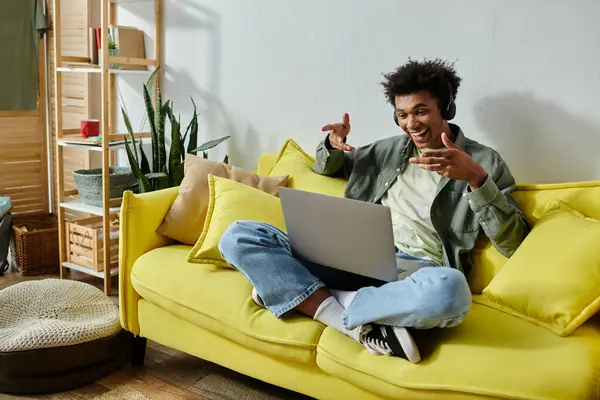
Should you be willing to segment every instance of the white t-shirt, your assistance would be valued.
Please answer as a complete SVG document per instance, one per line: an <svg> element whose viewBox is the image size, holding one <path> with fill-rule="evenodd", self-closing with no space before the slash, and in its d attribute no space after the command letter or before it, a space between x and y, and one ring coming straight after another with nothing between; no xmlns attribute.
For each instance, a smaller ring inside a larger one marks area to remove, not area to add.
<svg viewBox="0 0 600 400"><path fill-rule="evenodd" d="M432 261L439 265L443 265L443 253L441 241L432 224L430 216L430 211L441 176L435 172L425 170L414 164L409 163L381 200L382 204L390 208L392 217L395 244L398 249L411 256ZM418 157L424 152L431 149L415 149L412 156Z"/></svg>

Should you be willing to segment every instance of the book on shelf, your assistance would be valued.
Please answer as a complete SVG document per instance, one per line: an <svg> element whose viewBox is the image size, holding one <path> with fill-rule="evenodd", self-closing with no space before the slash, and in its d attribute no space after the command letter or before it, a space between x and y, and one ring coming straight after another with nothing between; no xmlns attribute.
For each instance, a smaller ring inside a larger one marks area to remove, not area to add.
<svg viewBox="0 0 600 400"><path fill-rule="evenodd" d="M144 32L134 27L117 25L110 25L108 32L108 39L114 42L118 51L119 57L146 59L145 51ZM89 29L89 56L92 65L98 65L100 61L99 56L99 52L102 47L102 32L101 28L94 27ZM125 70L147 70L146 66L128 65L121 64L118 69Z"/></svg>
<svg viewBox="0 0 600 400"><path fill-rule="evenodd" d="M88 50L89 54L88 56L92 65L97 65L99 64L98 53L98 41L96 35L96 28L94 28L90 27L88 37L89 41Z"/></svg>
<svg viewBox="0 0 600 400"><path fill-rule="evenodd" d="M111 25L111 35L119 51L119 56L122 57L143 59L146 58L144 40L144 32L134 27L115 25ZM146 66L126 65L121 65L119 69L128 70L146 70Z"/></svg>

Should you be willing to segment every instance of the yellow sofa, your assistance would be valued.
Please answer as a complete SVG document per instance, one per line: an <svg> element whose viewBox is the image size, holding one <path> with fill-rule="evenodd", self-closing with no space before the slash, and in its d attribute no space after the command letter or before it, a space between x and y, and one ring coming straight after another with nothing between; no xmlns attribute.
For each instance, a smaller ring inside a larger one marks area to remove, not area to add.
<svg viewBox="0 0 600 400"><path fill-rule="evenodd" d="M125 193L121 210L120 299L121 324L127 331L270 383L321 399L563 399L567 400L600 398L600 318L593 317L568 337L559 337L544 328L477 303L478 296L506 260L484 240L473 254L476 267L470 281L474 297L473 306L464 323L455 328L415 332L424 360L416 366L398 358L371 356L362 346L332 329L297 314L278 320L265 310L257 307L250 298L251 286L241 274L231 269L185 262L190 246L176 244L155 232L178 193L176 188L140 195ZM535 221L550 200L557 197L593 218L600 219L600 182L549 185L520 185L516 195L527 215ZM266 174L275 160L272 154L260 158L258 173Z"/></svg>

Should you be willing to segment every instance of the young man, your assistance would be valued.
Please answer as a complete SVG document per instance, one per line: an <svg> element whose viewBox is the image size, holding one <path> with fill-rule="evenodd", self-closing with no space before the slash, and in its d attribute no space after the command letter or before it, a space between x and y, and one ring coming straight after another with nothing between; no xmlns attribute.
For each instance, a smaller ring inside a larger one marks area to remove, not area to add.
<svg viewBox="0 0 600 400"><path fill-rule="evenodd" d="M362 344L373 354L399 356L414 363L422 359L409 330L456 326L463 320L471 304L471 295L465 276L471 269L469 254L482 230L502 255L511 256L528 233L528 224L511 193L516 183L500 155L492 149L466 138L458 126L449 123L456 111L454 100L461 80L450 63L437 59L432 61L411 61L386 76L382 84L387 98L394 108L394 120L405 133L356 149L346 142L350 129L350 118L346 113L341 123L326 125L321 129L329 134L318 147L314 172L349 179L345 194L348 198L383 204L391 209L400 272L412 271L410 275L398 281L378 286L338 271L293 257L287 234L269 225L247 221L235 222L221 239L220 248L223 258L244 274L254 286L253 300L279 317L294 309L338 330Z"/></svg>

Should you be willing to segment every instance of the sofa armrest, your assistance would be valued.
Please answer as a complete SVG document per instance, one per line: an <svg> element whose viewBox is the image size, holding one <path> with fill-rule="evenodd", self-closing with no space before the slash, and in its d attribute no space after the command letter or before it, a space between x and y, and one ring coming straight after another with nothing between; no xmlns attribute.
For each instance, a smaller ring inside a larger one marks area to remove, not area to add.
<svg viewBox="0 0 600 400"><path fill-rule="evenodd" d="M120 214L119 265L119 304L121 325L124 329L135 334L139 334L138 312L138 301L140 297L134 289L131 282L131 271L134 263L141 256L151 250L171 244L173 241L155 232L161 224L171 205L177 196L178 187L163 190L142 194L134 194L128 191L124 193Z"/></svg>

